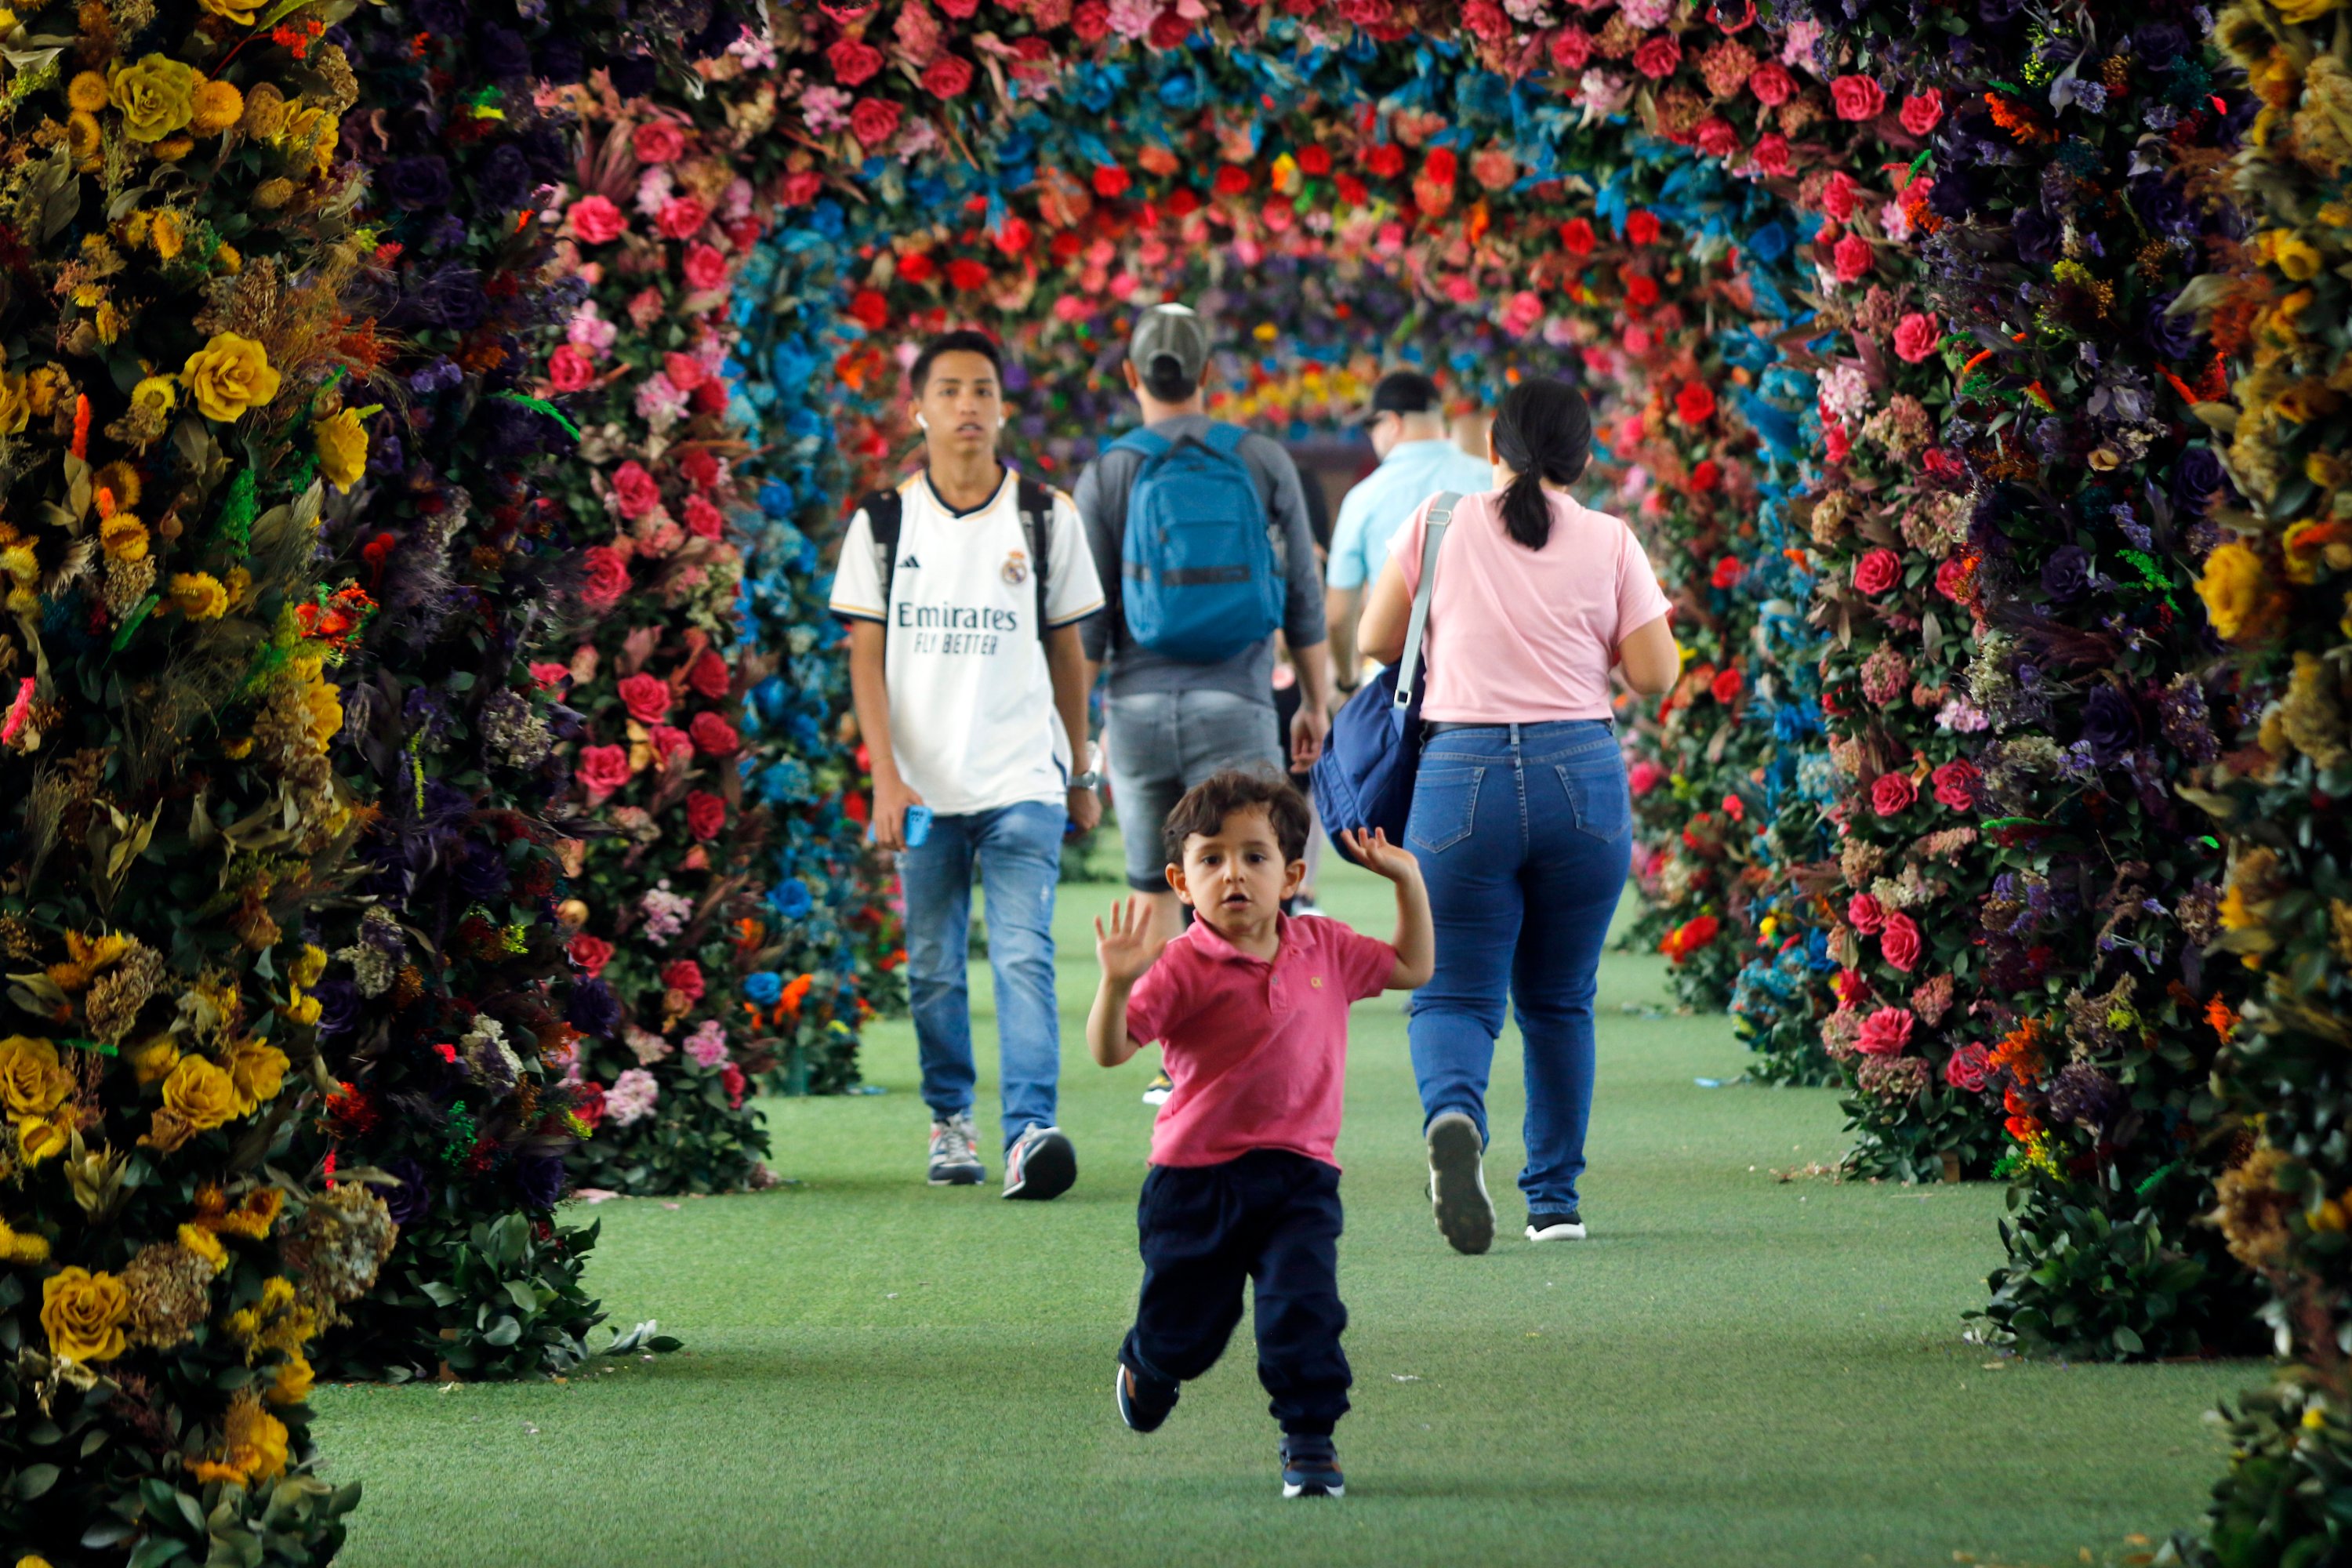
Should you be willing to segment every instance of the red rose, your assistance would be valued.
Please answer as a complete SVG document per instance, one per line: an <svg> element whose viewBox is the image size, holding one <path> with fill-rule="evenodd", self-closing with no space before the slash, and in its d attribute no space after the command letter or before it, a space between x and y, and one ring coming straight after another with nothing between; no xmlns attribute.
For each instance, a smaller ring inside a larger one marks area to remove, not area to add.
<svg viewBox="0 0 2352 1568"><path fill-rule="evenodd" d="M1874 813L1881 818L1896 816L1912 806L1917 797L1917 785L1909 773L1901 772L1881 773L1872 785L1871 799Z"/></svg>
<svg viewBox="0 0 2352 1568"><path fill-rule="evenodd" d="M1571 254L1580 257L1591 255L1596 245L1596 234L1591 222L1583 217L1576 217L1562 224L1559 232L1562 247Z"/></svg>
<svg viewBox="0 0 2352 1568"><path fill-rule="evenodd" d="M1703 423L1713 416L1717 408L1717 398L1711 388L1702 382L1685 382L1676 393L1675 405L1678 417L1685 424L1696 425Z"/></svg>
<svg viewBox="0 0 2352 1568"><path fill-rule="evenodd" d="M1927 136L1942 119L1943 108L1939 89L1928 88L1906 97L1900 110L1900 121L1906 131L1916 136Z"/></svg>
<svg viewBox="0 0 2352 1568"><path fill-rule="evenodd" d="M950 100L959 97L970 88L974 77L974 68L969 60L953 54L942 54L925 69L920 79L925 89L941 100Z"/></svg>
<svg viewBox="0 0 2352 1568"><path fill-rule="evenodd" d="M608 244L626 230L626 220L621 211L609 198L597 195L584 197L572 205L567 213L567 218L574 233L583 240L592 244Z"/></svg>
<svg viewBox="0 0 2352 1568"><path fill-rule="evenodd" d="M844 37L827 49L827 58L833 70L835 82L843 88L855 89L871 79L881 70L886 62L883 53L860 40Z"/></svg>
<svg viewBox="0 0 2352 1568"><path fill-rule="evenodd" d="M1852 283L1857 281L1871 270L1874 261L1874 252L1869 243L1858 235L1849 232L1841 237L1833 247L1832 258L1835 275L1842 283Z"/></svg>
<svg viewBox="0 0 2352 1568"><path fill-rule="evenodd" d="M1730 121L1719 115L1708 116L1696 127L1693 134L1699 150L1707 156L1718 160L1727 160L1739 151L1739 140L1737 129Z"/></svg>
<svg viewBox="0 0 2352 1568"><path fill-rule="evenodd" d="M1835 79L1831 84L1832 100L1838 118L1852 121L1864 121L1876 119L1884 110L1885 99L1884 90L1875 80L1866 76L1849 74Z"/></svg>
<svg viewBox="0 0 2352 1568"><path fill-rule="evenodd" d="M1629 215L1626 226L1627 238L1634 246L1646 246L1656 241L1661 232L1661 225L1655 215L1647 209L1637 209Z"/></svg>
<svg viewBox="0 0 2352 1568"><path fill-rule="evenodd" d="M1935 575L1935 588L1940 595L1954 603L1961 603L1969 592L1970 573L1969 563L1955 556L1939 563Z"/></svg>
<svg viewBox="0 0 2352 1568"><path fill-rule="evenodd" d="M1011 258L1024 257L1034 246L1034 237L1032 227L1026 221L1017 216L1009 216L1004 223L991 233L992 242L1002 254Z"/></svg>
<svg viewBox="0 0 2352 1568"><path fill-rule="evenodd" d="M1712 458L1702 460L1692 468L1688 482L1691 491L1701 494L1712 493L1721 483L1721 468ZM1738 563L1734 561L1731 564L1735 569L1734 579L1736 582ZM1723 568L1719 563L1717 574L1721 575ZM1718 584L1720 587L1729 584Z"/></svg>
<svg viewBox="0 0 2352 1568"><path fill-rule="evenodd" d="M888 141L898 132L902 117L901 108L893 101L866 97L858 100L853 107L851 114L851 130L856 140L866 147L876 147Z"/></svg>
<svg viewBox="0 0 2352 1568"><path fill-rule="evenodd" d="M868 289L858 290L853 297L847 313L870 332L878 332L887 323L889 318L888 305L886 297L878 291Z"/></svg>
<svg viewBox="0 0 2352 1568"><path fill-rule="evenodd" d="M688 684L699 694L714 701L724 698L732 687L732 675L726 659L714 650L705 649L695 660L688 670Z"/></svg>
<svg viewBox="0 0 2352 1568"><path fill-rule="evenodd" d="M593 362L576 347L568 343L558 347L550 358L549 377L553 389L560 393L578 392L593 384L597 376Z"/></svg>
<svg viewBox="0 0 2352 1568"><path fill-rule="evenodd" d="M946 269L947 279L953 289L962 291L975 291L986 286L990 279L988 269L978 261L966 258L958 258L949 263Z"/></svg>
<svg viewBox="0 0 2352 1568"><path fill-rule="evenodd" d="M1592 37L1580 26L1568 26L1555 36L1550 43L1550 54L1554 68L1563 72L1581 72L1592 56Z"/></svg>
<svg viewBox="0 0 2352 1568"><path fill-rule="evenodd" d="M1862 934L1874 934L1883 929L1888 916L1876 897L1867 893L1859 893L1851 898L1845 912L1846 921Z"/></svg>
<svg viewBox="0 0 2352 1568"><path fill-rule="evenodd" d="M1072 29L1082 42L1091 43L1097 42L1107 36L1109 26L1108 6L1105 0L1080 0L1071 18Z"/></svg>
<svg viewBox="0 0 2352 1568"><path fill-rule="evenodd" d="M950 16L960 19L967 19L974 15L978 7L979 0L936 0L940 9Z"/></svg>
<svg viewBox="0 0 2352 1568"><path fill-rule="evenodd" d="M715 377L706 377L691 395L691 406L696 413L715 414L725 412L729 400L724 384Z"/></svg>
<svg viewBox="0 0 2352 1568"><path fill-rule="evenodd" d="M1823 210L1832 217L1842 224L1850 220L1855 209L1858 187L1843 170L1833 173L1822 187L1822 199Z"/></svg>
<svg viewBox="0 0 2352 1568"><path fill-rule="evenodd" d="M740 734L721 716L714 712L705 711L696 715L689 725L693 746L707 755L726 756L733 754L740 747Z"/></svg>
<svg viewBox="0 0 2352 1568"><path fill-rule="evenodd" d="M685 731L663 723L649 727L648 742L656 751L660 767L667 769L691 754L694 749L694 742Z"/></svg>
<svg viewBox="0 0 2352 1568"><path fill-rule="evenodd" d="M1339 204L1345 208L1360 207L1369 198L1368 187L1358 178L1350 174L1341 174L1335 176L1334 186Z"/></svg>
<svg viewBox="0 0 2352 1568"><path fill-rule="evenodd" d="M1823 434L1824 454L1831 464L1842 464L1851 453L1851 437L1842 424L1826 426Z"/></svg>
<svg viewBox="0 0 2352 1568"><path fill-rule="evenodd" d="M680 157L686 150L686 138L677 124L665 121L653 121L636 126L632 136L632 149L640 162L647 163L667 163Z"/></svg>
<svg viewBox="0 0 2352 1568"><path fill-rule="evenodd" d="M1457 156L1450 148L1439 147L1431 150L1426 157L1419 178L1449 189L1457 184L1459 168Z"/></svg>
<svg viewBox="0 0 2352 1568"><path fill-rule="evenodd" d="M938 270L937 264L929 252L919 250L908 253L900 258L897 265L899 277L909 283L921 284L934 277Z"/></svg>
<svg viewBox="0 0 2352 1568"><path fill-rule="evenodd" d="M1852 1008L1868 995L1868 986L1857 970L1842 969L1832 981L1832 987L1842 1008Z"/></svg>
<svg viewBox="0 0 2352 1568"><path fill-rule="evenodd" d="M1710 685L1711 695L1718 704L1729 704L1739 695L1744 686L1744 677L1738 668L1727 668L1718 673Z"/></svg>
<svg viewBox="0 0 2352 1568"><path fill-rule="evenodd" d="M700 494L691 494L684 504L685 520L689 531L696 536L708 540L719 540L724 533L724 516L719 508Z"/></svg>
<svg viewBox="0 0 2352 1568"><path fill-rule="evenodd" d="M1109 164L1097 166L1093 172L1091 177L1092 187L1097 196L1107 200L1117 199L1129 189L1132 182L1130 174L1122 165Z"/></svg>
<svg viewBox="0 0 2352 1568"><path fill-rule="evenodd" d="M1974 787L1980 776L1978 769L1967 759L1957 759L1937 767L1931 775L1935 797L1939 803L1955 811L1969 812L1975 806Z"/></svg>
<svg viewBox="0 0 2352 1568"><path fill-rule="evenodd" d="M1226 163L1220 166L1213 184L1214 194L1225 196L1234 196L1246 193L1251 187L1250 173L1241 165Z"/></svg>
<svg viewBox="0 0 2352 1568"><path fill-rule="evenodd" d="M705 993L705 980L698 962L690 958L682 958L674 961L662 969L660 976L666 989L678 992L692 1000L698 1000Z"/></svg>
<svg viewBox="0 0 2352 1568"><path fill-rule="evenodd" d="M1944 1071L1945 1081L1950 1086L1970 1092L1980 1092L1984 1088L1990 1063L1990 1054L1982 1044L1969 1042L1959 1047L1948 1060Z"/></svg>
<svg viewBox="0 0 2352 1568"><path fill-rule="evenodd" d="M587 572L581 592L582 601L592 609L604 609L618 602L629 589L629 574L626 557L608 545L591 546L583 554Z"/></svg>
<svg viewBox="0 0 2352 1568"><path fill-rule="evenodd" d="M708 841L716 837L725 826L726 805L719 796L701 790L689 791L686 800L687 816L690 833L697 841Z"/></svg>
<svg viewBox="0 0 2352 1568"><path fill-rule="evenodd" d="M700 231L709 221L711 208L698 196L686 195L672 198L665 203L656 216L656 226L665 237L678 240L689 239Z"/></svg>
<svg viewBox="0 0 2352 1568"><path fill-rule="evenodd" d="M570 677L569 666L551 661L532 661L528 668L535 685L541 690L558 690Z"/></svg>
<svg viewBox="0 0 2352 1568"><path fill-rule="evenodd" d="M720 477L719 460L707 449L698 447L688 450L678 460L677 469L697 489L707 489L716 484Z"/></svg>
<svg viewBox="0 0 2352 1568"><path fill-rule="evenodd" d="M1625 304L1635 310L1643 310L1657 303L1659 297L1659 289L1655 279L1644 274L1635 273L1624 279Z"/></svg>
<svg viewBox="0 0 2352 1568"><path fill-rule="evenodd" d="M568 945L569 955L592 979L600 976L614 953L614 948L611 942L582 931L572 937Z"/></svg>
<svg viewBox="0 0 2352 1568"><path fill-rule="evenodd" d="M573 1112L593 1131L600 1125L605 1112L605 1093L602 1085L592 1082L583 1082L572 1086Z"/></svg>
<svg viewBox="0 0 2352 1568"><path fill-rule="evenodd" d="M1859 592L1874 596L1885 594L1896 586L1901 575L1900 559L1891 548L1876 547L1866 552L1855 563L1852 579L1853 584Z"/></svg>
<svg viewBox="0 0 2352 1568"><path fill-rule="evenodd" d="M714 247L705 242L697 242L688 247L683 259L683 271L688 283L697 290L709 291L724 288L728 282L729 268L724 255Z"/></svg>
<svg viewBox="0 0 2352 1568"><path fill-rule="evenodd" d="M689 391L702 384L706 374L700 362L690 355L670 351L664 356L664 374L671 383L681 390Z"/></svg>
<svg viewBox="0 0 2352 1568"><path fill-rule="evenodd" d="M1937 321L1932 313L1910 312L1902 317L1895 328L1894 342L1897 356L1906 363L1916 363L1925 360L1937 350L1940 336Z"/></svg>
<svg viewBox="0 0 2352 1568"><path fill-rule="evenodd" d="M1673 74L1681 61L1682 49L1678 36L1670 33L1649 36L1635 50L1632 60L1635 68L1653 80L1661 79Z"/></svg>
<svg viewBox="0 0 2352 1568"><path fill-rule="evenodd" d="M1736 557L1725 556L1717 559L1710 577L1711 585L1717 589L1728 589L1737 585L1744 575L1744 566Z"/></svg>
<svg viewBox="0 0 2352 1568"><path fill-rule="evenodd" d="M1778 60L1766 60L1756 68L1748 78L1748 87L1766 107L1776 107L1787 101L1795 92L1797 84L1792 75Z"/></svg>
<svg viewBox="0 0 2352 1568"><path fill-rule="evenodd" d="M1787 137L1778 132L1771 132L1760 137L1751 151L1751 155L1758 169L1770 176L1784 177L1791 174L1793 168Z"/></svg>
<svg viewBox="0 0 2352 1568"><path fill-rule="evenodd" d="M1403 172L1405 158L1402 149L1393 142L1382 142L1370 149L1365 156L1365 167L1370 174L1381 178L1393 178Z"/></svg>
<svg viewBox="0 0 2352 1568"><path fill-rule="evenodd" d="M1191 24L1178 12L1172 8L1161 12L1155 16L1147 32L1146 40L1149 47L1156 51L1163 52L1176 48L1183 44L1191 30Z"/></svg>
<svg viewBox="0 0 2352 1568"><path fill-rule="evenodd" d="M674 697L667 682L649 674L640 672L623 679L618 684L618 692L630 716L641 723L653 724L667 719Z"/></svg>
<svg viewBox="0 0 2352 1568"><path fill-rule="evenodd" d="M1912 972L1921 956L1922 942L1916 925L1908 915L1895 911L1888 915L1880 933L1881 953L1889 964L1906 974Z"/></svg>
<svg viewBox="0 0 2352 1568"><path fill-rule="evenodd" d="M1909 1010L1895 1007L1880 1007L1864 1018L1856 1044L1861 1053L1879 1057L1899 1056L1908 1044L1915 1019Z"/></svg>
<svg viewBox="0 0 2352 1568"><path fill-rule="evenodd" d="M586 746L581 750L575 772L588 791L591 804L595 804L629 782L630 771L627 750L618 745Z"/></svg>
<svg viewBox="0 0 2352 1568"><path fill-rule="evenodd" d="M800 206L813 202L823 188L824 180L822 175L813 171L800 171L786 175L782 184L782 201L786 206Z"/></svg>
<svg viewBox="0 0 2352 1568"><path fill-rule="evenodd" d="M740 1110L748 1087L748 1081L739 1067L731 1060L723 1065L720 1076L722 1087L728 1097L730 1109Z"/></svg>
<svg viewBox="0 0 2352 1568"><path fill-rule="evenodd" d="M1328 175L1334 165L1329 151L1318 144L1311 144L1299 150L1297 155L1297 162L1302 173L1311 176Z"/></svg>
<svg viewBox="0 0 2352 1568"><path fill-rule="evenodd" d="M614 472L613 484L622 515L630 520L640 518L660 504L659 487L646 468L635 459L629 459Z"/></svg>

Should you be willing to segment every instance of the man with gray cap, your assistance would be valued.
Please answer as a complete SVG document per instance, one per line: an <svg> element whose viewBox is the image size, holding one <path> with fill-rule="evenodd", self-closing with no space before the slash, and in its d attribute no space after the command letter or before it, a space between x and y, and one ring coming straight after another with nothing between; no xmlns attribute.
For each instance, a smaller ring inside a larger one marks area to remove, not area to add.
<svg viewBox="0 0 2352 1568"><path fill-rule="evenodd" d="M1297 469L1276 442L1209 419L1203 385L1211 346L1204 322L1185 305L1163 304L1145 311L1133 330L1124 375L1141 405L1144 427L1112 444L1082 471L1074 496L1094 559L1104 563L1105 609L1082 630L1089 668L1108 666L1109 771L1131 888L1151 896L1165 932L1180 930L1181 906L1166 880L1161 824L1183 792L1222 769L1256 766L1278 773L1313 761L1328 729L1329 670L1313 536ZM1276 725L1272 686L1275 631L1286 635L1304 695L1285 751Z"/></svg>

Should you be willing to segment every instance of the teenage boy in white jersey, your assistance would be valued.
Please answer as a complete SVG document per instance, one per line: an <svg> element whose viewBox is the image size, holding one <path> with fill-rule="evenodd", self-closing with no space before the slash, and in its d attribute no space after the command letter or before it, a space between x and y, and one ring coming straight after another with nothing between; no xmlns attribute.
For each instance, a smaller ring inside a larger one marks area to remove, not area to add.
<svg viewBox="0 0 2352 1568"><path fill-rule="evenodd" d="M845 536L830 607L848 622L853 701L874 774L873 830L879 846L898 852L908 912L908 973L926 1101L933 1115L928 1176L933 1185L972 1184L984 1179L971 1113L975 1076L966 974L971 892L975 863L983 886L996 994L1006 1198L1053 1199L1076 1181L1075 1149L1055 1124L1059 1049L1052 919L1065 823L1090 829L1101 816L1096 775L1077 763L1087 746L1087 678L1077 626L1104 599L1080 521L1068 497L1013 472L996 455L1003 412L1001 351L985 334L964 329L933 339L913 363L909 380L926 449L923 471L862 501ZM928 830L908 831L910 807L929 813Z"/></svg>

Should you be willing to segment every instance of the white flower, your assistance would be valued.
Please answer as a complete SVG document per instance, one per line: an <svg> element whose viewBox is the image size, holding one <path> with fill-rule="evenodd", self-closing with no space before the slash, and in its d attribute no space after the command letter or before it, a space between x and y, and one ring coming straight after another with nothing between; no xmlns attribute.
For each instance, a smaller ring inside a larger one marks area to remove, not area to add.
<svg viewBox="0 0 2352 1568"><path fill-rule="evenodd" d="M1867 379L1860 364L1843 363L1820 377L1818 394L1821 411L1824 420L1840 421L1865 413L1870 405Z"/></svg>
<svg viewBox="0 0 2352 1568"><path fill-rule="evenodd" d="M620 1074L607 1092L605 1099L605 1118L615 1127L626 1127L651 1114L659 1098L658 1083L651 1073L639 1068L628 1069Z"/></svg>

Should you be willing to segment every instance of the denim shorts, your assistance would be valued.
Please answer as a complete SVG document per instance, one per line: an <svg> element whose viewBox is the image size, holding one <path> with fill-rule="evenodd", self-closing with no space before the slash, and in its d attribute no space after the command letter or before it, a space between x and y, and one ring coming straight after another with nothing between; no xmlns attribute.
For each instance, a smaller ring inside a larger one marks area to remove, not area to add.
<svg viewBox="0 0 2352 1568"><path fill-rule="evenodd" d="M1110 784L1125 853L1127 877L1131 889L1150 892L1168 891L1162 826L1184 792L1225 768L1260 768L1280 773L1284 764L1271 693L1258 700L1222 690L1143 692L1108 700L1107 711Z"/></svg>

